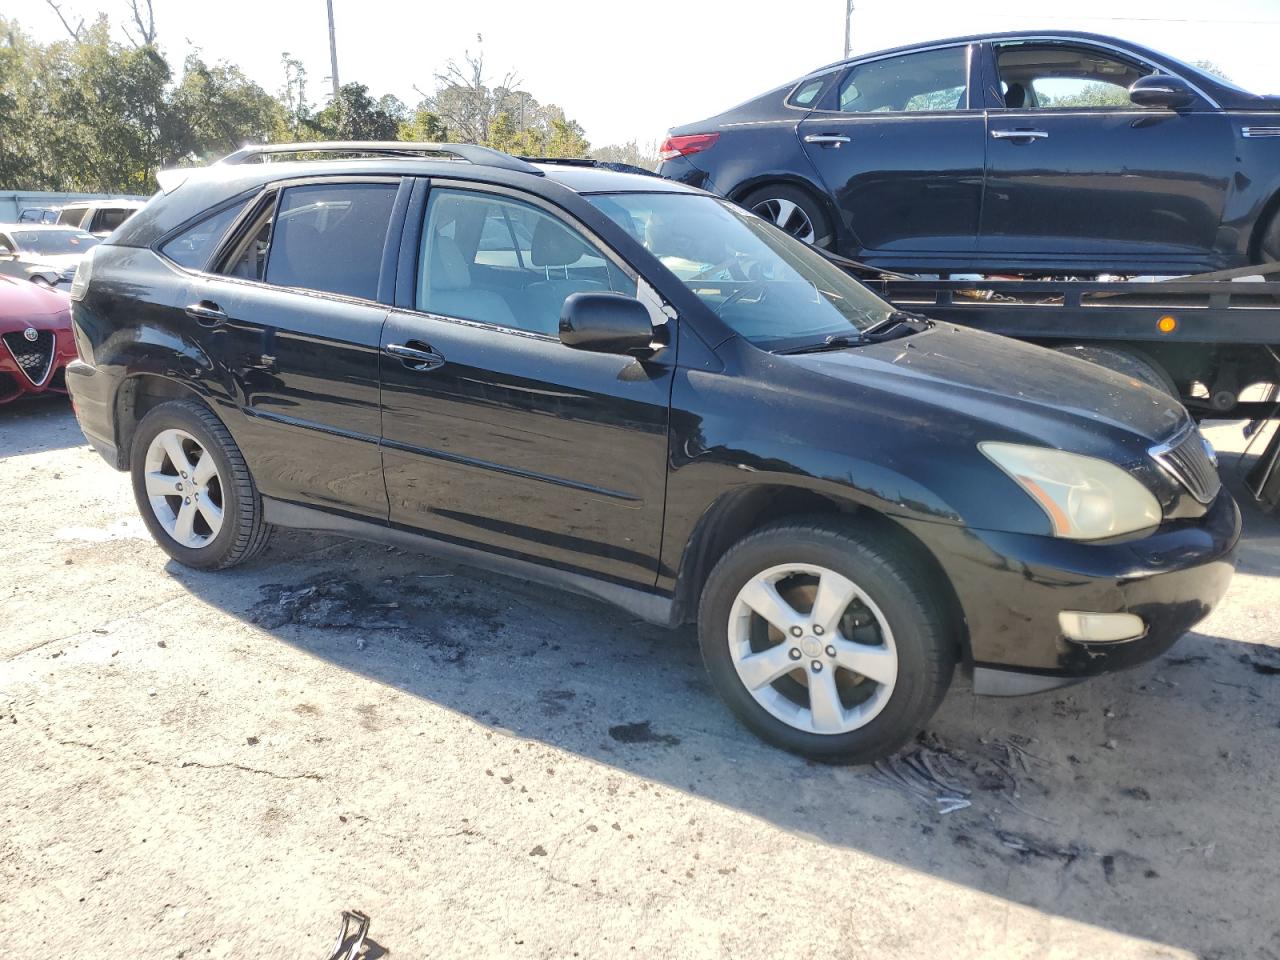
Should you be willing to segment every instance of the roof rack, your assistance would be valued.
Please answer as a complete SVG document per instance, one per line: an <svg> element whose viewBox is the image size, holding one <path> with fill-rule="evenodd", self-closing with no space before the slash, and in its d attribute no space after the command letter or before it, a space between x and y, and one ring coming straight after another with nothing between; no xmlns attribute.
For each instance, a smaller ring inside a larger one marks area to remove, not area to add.
<svg viewBox="0 0 1280 960"><path fill-rule="evenodd" d="M521 155L518 159L534 164L544 164L598 168L616 172L660 177L656 172L647 168L619 161L609 161L592 158L540 157Z"/></svg>
<svg viewBox="0 0 1280 960"><path fill-rule="evenodd" d="M323 153L349 153L427 159L423 154L438 154L479 165L542 176L543 172L527 162L500 151L478 145L449 143L385 141L324 141L255 145L247 145L218 161L222 165L236 165L275 155Z"/></svg>

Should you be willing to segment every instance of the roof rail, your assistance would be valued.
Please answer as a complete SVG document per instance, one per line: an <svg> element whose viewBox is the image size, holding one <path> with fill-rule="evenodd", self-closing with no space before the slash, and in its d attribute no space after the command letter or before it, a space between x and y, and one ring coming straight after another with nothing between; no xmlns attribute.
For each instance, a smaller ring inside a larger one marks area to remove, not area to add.
<svg viewBox="0 0 1280 960"><path fill-rule="evenodd" d="M221 165L236 165L273 155L324 153L352 153L427 159L421 154L440 154L475 164L542 176L543 172L527 162L497 150L477 145L449 143L385 141L324 141L255 145L247 145L218 161Z"/></svg>

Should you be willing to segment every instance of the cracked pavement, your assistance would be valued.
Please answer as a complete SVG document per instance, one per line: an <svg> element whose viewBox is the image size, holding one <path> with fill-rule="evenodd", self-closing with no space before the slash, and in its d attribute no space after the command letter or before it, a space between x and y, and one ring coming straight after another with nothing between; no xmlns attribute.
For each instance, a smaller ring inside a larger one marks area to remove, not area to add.
<svg viewBox="0 0 1280 960"><path fill-rule="evenodd" d="M690 631L663 632L595 602L394 549L286 532L249 568L202 575L169 562L145 535L125 482L86 447L64 401L0 406L0 611L0 930L14 957L325 957L344 907L372 916L368 956L419 957L919 957L1280 957L1280 936L1265 904L1280 877L1280 830L1274 812L1280 769L1280 625L1280 523L1248 509L1240 570L1223 607L1157 663L1067 690L1022 700L974 699L960 677L922 744L880 771L813 765L761 745L736 725L705 682ZM927 772L970 804L952 812L920 782ZM1240 449L1238 424L1209 431L1222 449Z"/></svg>

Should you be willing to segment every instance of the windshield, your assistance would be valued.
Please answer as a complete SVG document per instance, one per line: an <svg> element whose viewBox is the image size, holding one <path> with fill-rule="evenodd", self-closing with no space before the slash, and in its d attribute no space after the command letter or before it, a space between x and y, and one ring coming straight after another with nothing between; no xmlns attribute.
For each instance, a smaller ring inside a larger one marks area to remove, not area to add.
<svg viewBox="0 0 1280 960"><path fill-rule="evenodd" d="M101 241L85 231L70 230L26 231L14 231L10 234L18 251L55 255L83 253Z"/></svg>
<svg viewBox="0 0 1280 960"><path fill-rule="evenodd" d="M636 238L737 333L766 350L785 350L822 341L833 336L857 336L860 331L887 318L895 310L813 249L761 219L725 201L704 195L661 193L598 194L586 198Z"/></svg>

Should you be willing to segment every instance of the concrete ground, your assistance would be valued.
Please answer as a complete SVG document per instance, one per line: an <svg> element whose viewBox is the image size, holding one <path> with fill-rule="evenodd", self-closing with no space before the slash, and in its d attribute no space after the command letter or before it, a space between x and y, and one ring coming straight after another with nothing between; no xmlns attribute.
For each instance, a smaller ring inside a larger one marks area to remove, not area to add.
<svg viewBox="0 0 1280 960"><path fill-rule="evenodd" d="M8 957L325 957L345 907L373 917L366 956L423 957L1280 957L1274 896L1280 876L1280 524L1248 508L1239 572L1223 606L1159 662L1035 699L975 699L960 678L923 741L881 770L817 766L761 745L736 724L705 682L690 632L664 633L600 604L403 552L325 537L285 533L249 568L203 575L170 563L145 535L125 481L86 447L63 400L0 407L0 929ZM1222 449L1241 449L1239 424L1210 431Z"/></svg>

